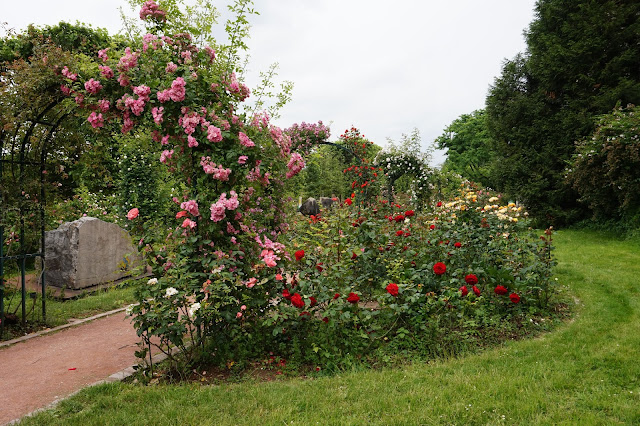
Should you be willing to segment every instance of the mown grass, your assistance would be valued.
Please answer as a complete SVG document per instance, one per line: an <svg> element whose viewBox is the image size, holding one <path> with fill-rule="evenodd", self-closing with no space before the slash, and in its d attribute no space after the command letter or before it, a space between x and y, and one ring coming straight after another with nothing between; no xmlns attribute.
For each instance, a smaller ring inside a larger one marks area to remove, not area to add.
<svg viewBox="0 0 640 426"><path fill-rule="evenodd" d="M562 231L556 235L558 265L556 275L560 283L577 302L574 319L552 332L531 340L513 341L475 355L378 371L356 372L311 380L297 379L259 383L247 382L215 386L179 385L140 386L118 383L90 388L63 402L55 409L24 420L22 424L216 424L580 424L639 424L640 420L640 301L638 277L640 273L640 244L593 231Z"/></svg>

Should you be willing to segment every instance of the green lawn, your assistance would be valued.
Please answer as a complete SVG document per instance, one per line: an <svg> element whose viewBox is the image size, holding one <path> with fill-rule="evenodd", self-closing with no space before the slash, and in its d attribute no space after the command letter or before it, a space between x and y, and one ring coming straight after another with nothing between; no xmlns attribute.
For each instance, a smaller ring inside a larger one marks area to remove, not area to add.
<svg viewBox="0 0 640 426"><path fill-rule="evenodd" d="M557 234L557 279L578 302L573 320L555 331L527 341L509 342L497 348L456 359L414 365L393 370L357 372L313 380L295 379L261 383L246 382L216 386L162 385L145 387L117 383L88 389L59 405L56 409L25 420L24 424L193 424L441 424L640 424L640 244L593 231L562 231Z"/></svg>

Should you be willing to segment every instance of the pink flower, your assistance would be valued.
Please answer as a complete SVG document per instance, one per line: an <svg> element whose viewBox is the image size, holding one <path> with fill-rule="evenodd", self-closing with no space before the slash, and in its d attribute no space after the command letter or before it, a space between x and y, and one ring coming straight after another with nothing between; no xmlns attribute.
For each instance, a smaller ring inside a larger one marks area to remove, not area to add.
<svg viewBox="0 0 640 426"><path fill-rule="evenodd" d="M65 66L61 71L62 75L69 79L73 81L76 81L77 79L77 74L74 74L70 72L67 66Z"/></svg>
<svg viewBox="0 0 640 426"><path fill-rule="evenodd" d="M194 221L188 218L186 218L183 222L181 226L181 227L186 229L187 228L192 229L196 227L198 225Z"/></svg>
<svg viewBox="0 0 640 426"><path fill-rule="evenodd" d="M237 312L236 317L237 319L238 317L238 319L242 317L243 313L242 315L242 312Z"/></svg>
<svg viewBox="0 0 640 426"><path fill-rule="evenodd" d="M169 62L166 66L165 70L167 74L168 73L172 73L176 71L178 67L177 65L172 62Z"/></svg>
<svg viewBox="0 0 640 426"><path fill-rule="evenodd" d="M210 63L214 61L216 52L215 51L214 49L209 46L206 46L204 49L205 53L209 56L209 61Z"/></svg>
<svg viewBox="0 0 640 426"><path fill-rule="evenodd" d="M89 121L93 128L99 128L103 127L104 123L103 121L103 117L101 113L98 114L97 115L95 111L91 113L87 119Z"/></svg>
<svg viewBox="0 0 640 426"><path fill-rule="evenodd" d="M173 81L171 86L171 90L169 94L171 99L175 102L180 102L184 101L186 92L185 91L185 85L186 85L185 81L182 77L178 77Z"/></svg>
<svg viewBox="0 0 640 426"><path fill-rule="evenodd" d="M170 90L168 89L160 91L157 92L157 96L158 100L162 103L166 102L171 99L170 94Z"/></svg>
<svg viewBox="0 0 640 426"><path fill-rule="evenodd" d="M120 74L117 80L122 87L125 87L129 85L130 83L129 79L127 78L129 77L124 74Z"/></svg>
<svg viewBox="0 0 640 426"><path fill-rule="evenodd" d="M291 154L291 156L287 166L289 170L286 174L286 178L291 178L299 173L305 166L304 160L302 158L299 153L295 152Z"/></svg>
<svg viewBox="0 0 640 426"><path fill-rule="evenodd" d="M109 66L105 66L99 65L99 70L100 68L101 75L107 79L110 79L114 77L114 73L110 67Z"/></svg>
<svg viewBox="0 0 640 426"><path fill-rule="evenodd" d="M143 85L139 85L141 86L137 86L133 87L133 92L141 99L145 99L143 100L148 101L151 90L149 86Z"/></svg>
<svg viewBox="0 0 640 426"><path fill-rule="evenodd" d="M216 126L210 125L207 130L207 139L212 142L219 142L223 140L222 134L220 129Z"/></svg>
<svg viewBox="0 0 640 426"><path fill-rule="evenodd" d="M243 132L239 132L239 140L240 144L246 147L254 147L255 145L255 143L244 133Z"/></svg>
<svg viewBox="0 0 640 426"><path fill-rule="evenodd" d="M238 158L238 164L239 164L243 165L247 163L246 162L248 158L248 156L242 155Z"/></svg>
<svg viewBox="0 0 640 426"><path fill-rule="evenodd" d="M159 125L163 122L163 117L164 107L156 107L152 108L152 115L155 123Z"/></svg>
<svg viewBox="0 0 640 426"><path fill-rule="evenodd" d="M102 99L98 101L98 105L100 109L102 112L106 112L108 111L110 107L110 103L109 101L105 99Z"/></svg>
<svg viewBox="0 0 640 426"><path fill-rule="evenodd" d="M199 145L196 139L191 135L189 135L187 139L188 139L188 147L193 148L193 147L197 147Z"/></svg>
<svg viewBox="0 0 640 426"><path fill-rule="evenodd" d="M194 200L191 200L181 203L180 208L185 210L195 217L199 216L200 215L198 205L196 201Z"/></svg>
<svg viewBox="0 0 640 426"><path fill-rule="evenodd" d="M108 60L107 52L109 49L110 48L106 48L98 51L98 56L103 62L107 62Z"/></svg>
<svg viewBox="0 0 640 426"><path fill-rule="evenodd" d="M250 278L245 284L248 288L252 288L256 285L257 281L258 280L254 277Z"/></svg>
<svg viewBox="0 0 640 426"><path fill-rule="evenodd" d="M166 21L166 13L164 10L160 9L158 5L152 0L147 0L143 5L140 11L139 15L141 20L147 20L149 17L158 21Z"/></svg>
<svg viewBox="0 0 640 426"><path fill-rule="evenodd" d="M239 205L238 197L237 193L233 190L231 190L230 193L231 198L227 200L226 199L225 205L226 209L231 210L235 210Z"/></svg>
<svg viewBox="0 0 640 426"><path fill-rule="evenodd" d="M120 71L124 72L137 66L138 58L140 54L137 52L132 52L130 47L125 47L125 55L121 57L117 66Z"/></svg>
<svg viewBox="0 0 640 426"><path fill-rule="evenodd" d="M162 163L166 163L167 161L167 160L171 159L172 155L174 154L174 150L164 150L161 154L160 158L160 162Z"/></svg>
<svg viewBox="0 0 640 426"><path fill-rule="evenodd" d="M139 209L137 208L132 208L127 214L127 218L128 220L132 220L138 217L139 213Z"/></svg>

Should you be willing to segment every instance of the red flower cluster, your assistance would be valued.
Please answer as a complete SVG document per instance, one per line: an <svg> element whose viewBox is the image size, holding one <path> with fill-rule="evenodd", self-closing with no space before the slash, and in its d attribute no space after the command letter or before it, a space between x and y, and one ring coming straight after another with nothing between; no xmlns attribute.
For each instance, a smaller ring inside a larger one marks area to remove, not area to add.
<svg viewBox="0 0 640 426"><path fill-rule="evenodd" d="M464 297L468 295L468 290L466 286L463 286L458 289L461 291L461 296Z"/></svg>
<svg viewBox="0 0 640 426"><path fill-rule="evenodd" d="M299 293L295 293L291 298L290 300L293 306L294 306L299 309L304 307L305 306L305 302L303 301L301 296Z"/></svg>
<svg viewBox="0 0 640 426"><path fill-rule="evenodd" d="M352 205L352 200L349 198L348 197L345 201L346 204L350 206Z"/></svg>
<svg viewBox="0 0 640 426"><path fill-rule="evenodd" d="M305 254L304 250L299 250L294 253L294 254L297 261L299 261L303 258Z"/></svg>
<svg viewBox="0 0 640 426"><path fill-rule="evenodd" d="M459 242L455 242L457 243L454 243L454 246L455 248L459 248L463 245Z"/></svg>
<svg viewBox="0 0 640 426"><path fill-rule="evenodd" d="M505 295L509 292L508 291L504 286L501 285L499 285L495 287L494 292L495 294L500 295Z"/></svg>
<svg viewBox="0 0 640 426"><path fill-rule="evenodd" d="M465 282L470 285L474 285L478 283L478 279L476 275L472 274L469 274L465 276Z"/></svg>
<svg viewBox="0 0 640 426"><path fill-rule="evenodd" d="M519 303L520 302L520 298L518 294L514 293L512 293L509 297L511 301L515 304Z"/></svg>
<svg viewBox="0 0 640 426"><path fill-rule="evenodd" d="M433 265L433 270L436 275L443 275L446 271L446 265L442 262L437 262L437 263Z"/></svg>
<svg viewBox="0 0 640 426"><path fill-rule="evenodd" d="M481 291L479 290L477 286L474 285L472 288L472 290L477 297L479 297L481 295Z"/></svg>
<svg viewBox="0 0 640 426"><path fill-rule="evenodd" d="M398 293L399 288L397 284L393 283L389 283L386 287L387 292L390 294L395 297L399 294Z"/></svg>
<svg viewBox="0 0 640 426"><path fill-rule="evenodd" d="M350 292L347 298L347 301L350 303L354 304L358 303L360 299L358 295L356 293Z"/></svg>
<svg viewBox="0 0 640 426"><path fill-rule="evenodd" d="M415 212L413 210L409 210L405 212L405 216L407 217L411 217L414 216Z"/></svg>

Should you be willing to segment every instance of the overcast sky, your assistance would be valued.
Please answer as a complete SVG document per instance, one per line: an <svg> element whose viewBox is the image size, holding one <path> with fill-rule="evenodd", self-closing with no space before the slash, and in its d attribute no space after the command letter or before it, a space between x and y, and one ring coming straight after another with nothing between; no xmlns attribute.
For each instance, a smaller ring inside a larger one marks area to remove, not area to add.
<svg viewBox="0 0 640 426"><path fill-rule="evenodd" d="M525 50L523 32L534 17L535 0L312 0L254 0L260 15L251 17L252 29L249 42L251 59L247 82L251 88L258 83L257 72L268 68L271 63L278 61L280 78L294 81L293 100L281 111L282 117L275 123L284 128L301 121L331 123L332 141L353 124L378 145L386 146L386 137L398 141L402 135L418 127L425 149L458 116L483 107L489 86L500 73L502 62ZM125 0L0 0L0 21L17 30L23 30L30 22L39 25L81 21L117 34L121 26L118 7L122 6L131 14ZM433 163L440 163L444 157L438 152ZM221 9L228 3L214 1Z"/></svg>

